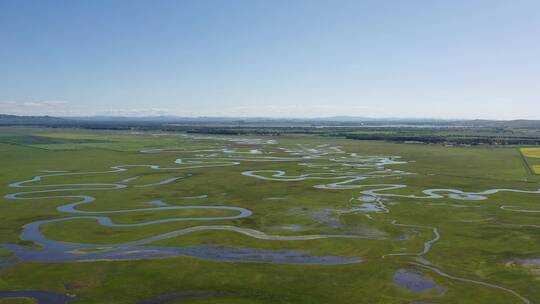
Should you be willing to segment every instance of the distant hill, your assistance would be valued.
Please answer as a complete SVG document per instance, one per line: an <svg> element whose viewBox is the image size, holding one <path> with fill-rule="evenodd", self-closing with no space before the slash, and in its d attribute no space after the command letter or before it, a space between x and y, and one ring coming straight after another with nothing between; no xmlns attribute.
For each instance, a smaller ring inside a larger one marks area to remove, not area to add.
<svg viewBox="0 0 540 304"><path fill-rule="evenodd" d="M471 120L451 120L427 118L377 118L346 116L311 118L279 118L257 117L194 117L160 116L136 117L114 116L63 117L41 116L21 116L0 114L0 125L39 125L62 126L97 126L108 127L119 126L126 127L172 125L192 125L258 127L311 127L322 126L327 127L331 126L340 127L391 127L395 128L406 127L433 127L437 128L444 127L460 127L473 128L478 127L540 129L540 120L483 120L479 119Z"/></svg>
<svg viewBox="0 0 540 304"><path fill-rule="evenodd" d="M0 114L0 125L47 125L64 124L69 122L70 120L63 118L54 117L48 116L22 116L12 115Z"/></svg>
<svg viewBox="0 0 540 304"><path fill-rule="evenodd" d="M486 120L477 119L473 120L467 120L457 121L454 123L458 123L464 126L469 126L476 127L474 126L487 127L511 128L515 128L540 129L540 120Z"/></svg>

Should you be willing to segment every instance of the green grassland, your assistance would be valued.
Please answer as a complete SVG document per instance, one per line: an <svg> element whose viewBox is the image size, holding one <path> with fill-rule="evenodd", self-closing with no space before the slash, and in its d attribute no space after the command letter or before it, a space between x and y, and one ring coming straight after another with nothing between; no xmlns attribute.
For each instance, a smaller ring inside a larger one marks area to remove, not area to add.
<svg viewBox="0 0 540 304"><path fill-rule="evenodd" d="M168 294L197 291L208 292L205 296L179 297L162 303L510 303L524 303L510 292L488 286L453 279L414 264L425 258L442 271L453 276L497 285L514 291L534 304L540 301L540 275L532 269L511 261L540 258L540 227L540 213L507 211L501 205L523 210L540 210L540 194L500 192L480 201L458 201L447 198L438 199L390 198L387 213L344 212L321 218L325 211L351 208L350 198L360 196L359 189L315 189L315 185L330 182L313 179L290 182L260 180L242 175L245 170L284 170L289 175L308 174L314 170L295 162L242 162L236 166L185 169L181 171L151 170L145 167L133 167L124 173L54 176L31 185L113 183L135 176L127 188L109 191L69 191L65 193L92 195L97 200L77 208L86 212L154 207L147 202L160 199L172 206L193 205L235 206L252 210L252 216L233 220L172 222L138 227L106 227L91 219L77 219L47 224L41 229L48 239L89 244L112 244L128 242L198 225L224 225L255 229L270 235L343 234L382 233L387 239L324 239L293 241L278 241L258 239L231 231L201 231L156 242L150 245L183 246L207 245L240 248L302 250L314 255L348 257L361 257L362 262L342 265L294 265L270 263L217 261L185 256L148 260L57 263L22 262L0 269L0 290L39 290L74 295L77 303L134 303ZM0 196L24 190L7 187L10 183L29 179L47 170L78 172L106 171L117 165L149 164L172 168L176 159L194 155L186 152L164 153L140 153L142 149L179 148L193 150L223 147L243 152L252 149L271 149L275 158L289 155L274 147L228 140L236 136L187 137L177 133L51 129L3 127L0 131ZM399 156L408 163L384 166L413 174L367 179L362 184L398 183L408 186L391 193L422 195L422 190L448 188L476 192L497 188L538 190L540 179L533 171L540 163L537 159L524 157L518 147L506 146L451 147L352 140L312 135L287 135L260 139L277 141L277 146L291 148L301 145L313 147L323 144L340 147L344 151L361 155ZM55 209L72 201L66 199L12 200L0 197L0 243L16 243L28 245L20 239L23 225L34 221L69 216ZM139 223L160 219L181 217L231 216L235 213L227 210L191 210L187 209L107 214L114 223ZM443 293L435 291L413 292L396 284L392 278L399 269L416 269L446 289ZM424 256L382 256L389 253L422 251L425 242L434 238L431 227L436 227L441 236ZM172 183L151 187L133 187L157 182L180 175L187 176ZM0 299L0 303L31 303L24 299ZM429 228L400 227L391 224L392 220L409 225L418 225ZM11 258L8 250L0 249L0 261ZM211 195L205 200L187 200L182 197ZM293 225L305 227L302 231L281 229ZM324 166L327 160L310 161ZM398 239L403 235L408 236L404 242Z"/></svg>

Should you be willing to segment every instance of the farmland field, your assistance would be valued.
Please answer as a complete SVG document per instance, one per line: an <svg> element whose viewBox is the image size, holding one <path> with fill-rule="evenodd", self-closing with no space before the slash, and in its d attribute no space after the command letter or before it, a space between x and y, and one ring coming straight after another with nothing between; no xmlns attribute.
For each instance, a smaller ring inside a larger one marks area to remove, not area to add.
<svg viewBox="0 0 540 304"><path fill-rule="evenodd" d="M530 147L528 148L521 148L520 150L526 161L531 168L534 174L540 174L540 148L534 147L535 148Z"/></svg>
<svg viewBox="0 0 540 304"><path fill-rule="evenodd" d="M521 150L523 154L527 157L532 158L540 158L540 148L522 148Z"/></svg>
<svg viewBox="0 0 540 304"><path fill-rule="evenodd" d="M0 303L31 303L34 298L46 303L424 303L540 303L540 174L537 148L477 146L464 147L361 141L313 135L255 136L227 136L161 132L95 131L72 129L0 127Z"/></svg>

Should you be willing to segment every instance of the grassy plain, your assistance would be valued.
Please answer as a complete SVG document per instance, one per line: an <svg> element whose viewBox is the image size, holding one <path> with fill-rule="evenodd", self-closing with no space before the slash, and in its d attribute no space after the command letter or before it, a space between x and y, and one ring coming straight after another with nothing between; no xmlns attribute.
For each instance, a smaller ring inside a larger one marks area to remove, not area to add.
<svg viewBox="0 0 540 304"><path fill-rule="evenodd" d="M447 198L434 200L392 197L387 203L390 213L372 213L356 212L341 213L335 211L351 208L350 199L360 196L358 189L338 190L316 189L312 187L328 181L314 180L287 182L259 180L241 175L245 170L284 170L289 175L303 175L314 170L294 162L242 162L237 166L189 169L178 172L157 171L142 167L119 173L52 177L32 185L87 183L111 183L139 175L130 185L144 185L187 173L192 175L173 183L154 187L132 187L110 191L77 191L95 197L96 201L78 208L87 211L96 211L153 207L147 202L159 199L173 205L227 205L246 208L254 213L247 218L206 222L186 221L135 227L105 227L93 220L81 219L48 224L41 230L49 239L94 244L122 243L198 225L229 225L254 229L278 235L329 234L361 234L367 231L383 233L387 239L327 239L296 241L273 241L257 239L230 231L202 231L157 242L151 245L185 246L208 245L242 248L303 250L311 254L363 258L361 263L341 265L290 265L245 262L235 263L184 257L150 260L55 263L24 262L0 269L0 290L42 290L75 295L78 303L133 303L167 294L194 291L220 292L224 295L180 299L166 303L522 303L516 296L502 290L452 279L414 265L420 259L414 256L381 257L387 253L421 252L426 241L435 238L431 228L409 228L392 225L393 220L403 224L436 227L441 237L423 257L450 275L499 285L513 290L535 303L540 297L540 279L533 271L510 261L540 257L540 229L530 226L539 224L538 213L513 212L501 209L505 204L528 210L540 210L540 194L497 193L482 201L458 201ZM105 171L116 165L149 164L173 167L176 159L195 155L187 152L150 154L140 153L142 149L181 147L190 150L214 148L241 149L271 149L275 156L289 156L275 147L224 140L235 136L195 139L175 134L160 134L119 131L83 131L75 129L6 128L0 128L0 196L19 191L7 185L41 174L40 170L60 170L74 172ZM398 183L409 186L391 193L422 195L422 190L448 188L474 192L497 188L537 190L540 178L527 167L536 168L534 162L525 162L517 147L451 147L350 140L315 136L290 135L261 138L276 140L279 147L293 148L302 145L312 147L325 144L359 155L396 155L409 162L386 167L415 174L364 180L364 184ZM0 199L0 243L19 243L22 226L32 221L69 216L55 209L71 200L50 198L37 200L18 200ZM108 214L116 223L137 223L163 218L231 215L229 211L172 210L164 211ZM392 279L398 269L417 269L446 289L442 294L433 290L418 293L399 286ZM182 196L215 195L200 201L185 201ZM282 229L292 225L304 227L302 231ZM328 161L313 160L322 165Z"/></svg>

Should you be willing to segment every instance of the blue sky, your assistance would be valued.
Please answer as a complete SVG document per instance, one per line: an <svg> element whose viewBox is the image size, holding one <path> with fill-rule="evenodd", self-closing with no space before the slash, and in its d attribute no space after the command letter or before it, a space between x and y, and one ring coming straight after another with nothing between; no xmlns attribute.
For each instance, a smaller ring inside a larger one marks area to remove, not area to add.
<svg viewBox="0 0 540 304"><path fill-rule="evenodd" d="M165 1L77 0L58 1L0 0L0 113L65 115L131 115L316 117L342 115L379 117L483 118L496 119L540 119L540 1L482 1L478 0L450 1L334 1L266 0Z"/></svg>

